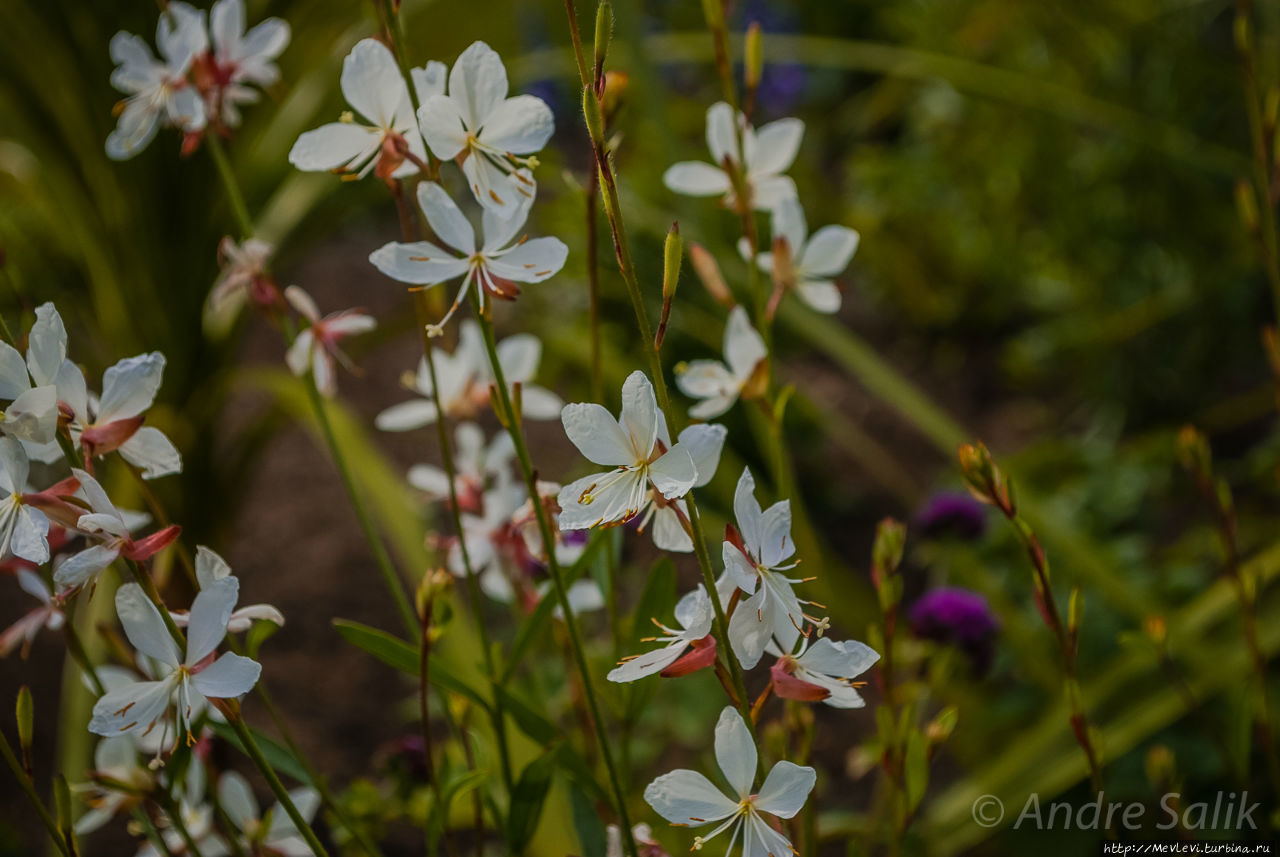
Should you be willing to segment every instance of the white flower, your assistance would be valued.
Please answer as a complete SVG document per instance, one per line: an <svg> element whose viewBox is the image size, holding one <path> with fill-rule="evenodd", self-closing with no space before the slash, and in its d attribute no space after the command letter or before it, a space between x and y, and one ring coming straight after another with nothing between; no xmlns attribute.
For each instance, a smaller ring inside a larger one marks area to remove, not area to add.
<svg viewBox="0 0 1280 857"><path fill-rule="evenodd" d="M274 284L267 273L267 266L275 248L267 242L251 237L239 244L228 235L219 243L218 254L220 271L206 302L206 319L216 329L222 329L229 325L246 301L251 298L260 305L269 303L279 297Z"/></svg>
<svg viewBox="0 0 1280 857"><path fill-rule="evenodd" d="M658 672L667 677L683 675L714 663L716 656L715 640L710 636L715 611L706 591L701 585L697 589L686 594L675 606L675 618L679 628L674 630L656 622L663 635L650 640L665 645L651 651L625 659L606 676L612 682L630 682ZM694 650L686 656L684 651L691 646Z"/></svg>
<svg viewBox="0 0 1280 857"><path fill-rule="evenodd" d="M707 110L706 137L713 163L697 162L681 162L671 166L664 175L664 184L674 192L696 196L722 195L726 206L736 209L737 203L730 174L725 171L726 160L737 170L745 163L745 182L752 209L771 211L784 200L796 198L794 181L784 175L795 159L804 131L803 121L792 118L777 120L755 130L750 127L742 114L738 114L742 139L740 152L733 125L733 111L726 102L718 102Z"/></svg>
<svg viewBox="0 0 1280 857"><path fill-rule="evenodd" d="M744 308L736 305L731 312L724 332L723 349L727 364L712 360L693 360L676 377L676 384L685 395L704 400L690 408L689 415L696 419L710 419L725 413L749 385L758 381L758 370L764 363L767 353L764 341L752 326Z"/></svg>
<svg viewBox="0 0 1280 857"><path fill-rule="evenodd" d="M539 283L556 274L563 266L568 254L567 246L555 237L515 240L527 218L532 196L519 196L504 219L485 207L482 219L483 241L477 249L474 228L441 186L424 180L418 187L419 204L436 236L460 256L429 241L406 243L388 243L370 255L370 261L387 276L410 284L433 285L460 277L464 278L453 304L440 323L427 327L431 335L439 335L442 326L450 318L475 282L482 312L489 296L513 301L521 292L515 283Z"/></svg>
<svg viewBox="0 0 1280 857"><path fill-rule="evenodd" d="M376 325L376 319L357 310L346 310L321 317L317 305L307 293L297 286L289 286L284 293L285 298L311 324L296 335L285 356L286 363L293 374L303 377L310 371L317 390L328 398L336 394L335 362L339 361L349 368L353 365L339 347L340 342L347 337L372 330Z"/></svg>
<svg viewBox="0 0 1280 857"><path fill-rule="evenodd" d="M116 591L116 609L125 633L135 648L156 661L158 680L137 682L108 691L95 705L89 729L96 734L107 736L135 733L145 736L165 715L172 699L177 705L177 734L186 734L189 742L194 740L190 732L192 714L205 700L239 697L255 686L262 667L251 659L228 652L216 657L216 649L226 635L227 625L238 596L238 582L233 576L216 581L196 595L191 611L184 659L180 654L159 613L137 584L128 583Z"/></svg>
<svg viewBox="0 0 1280 857"><path fill-rule="evenodd" d="M795 548L790 536L791 516L789 501L782 500L763 512L754 495L755 483L750 471L745 468L735 491L734 508L740 538L724 541L722 553L725 569L721 582L730 593L737 587L750 596L737 605L729 624L730 642L743 667L750 670L758 663L770 640L775 638L784 652L794 648L805 619L801 604L791 587L802 580L787 577L783 572L795 567L797 562L783 565L794 555Z"/></svg>
<svg viewBox="0 0 1280 857"><path fill-rule="evenodd" d="M94 751L94 768L90 775L96 780L108 781L100 783L95 782L73 785L72 790L81 794L90 808L75 822L74 831L80 835L85 835L100 828L133 802L136 794L148 792L154 784L152 774L145 765L139 763L138 748L130 736L118 736L100 739ZM119 783L123 788L115 787Z"/></svg>
<svg viewBox="0 0 1280 857"><path fill-rule="evenodd" d="M791 199L781 203L773 210L771 219L774 239L784 238L787 242L795 288L802 300L816 311L829 314L840 310L841 295L832 278L844 272L858 247L860 236L855 230L839 225L828 225L809 236L804 211L797 200ZM761 269L771 273L773 269L773 253L768 251L758 254L756 261ZM749 248L744 240L739 242L739 249L745 259L750 260Z"/></svg>
<svg viewBox="0 0 1280 857"><path fill-rule="evenodd" d="M342 120L301 134L289 153L289 162L303 171L330 171L362 178L376 168L379 177L385 179L401 178L416 173L426 158L426 152L413 115L412 103L398 64L389 49L376 39L364 39L356 44L344 61L340 84L346 101L372 125L356 123L350 113L344 115ZM412 69L411 74L420 100L444 90L445 70L444 64L433 62L423 69Z"/></svg>
<svg viewBox="0 0 1280 857"><path fill-rule="evenodd" d="M228 618L227 631L231 633L241 633L249 630L255 621L268 621L281 627L285 624L284 615L275 607L268 604L254 604L236 608ZM195 572L199 588L203 590L211 586L217 581L233 577L229 564L219 554L204 546L198 546L195 561ZM178 627L184 628L188 626L190 617L188 612L171 612L171 616Z"/></svg>
<svg viewBox="0 0 1280 857"><path fill-rule="evenodd" d="M6 343L0 343L0 399L12 401L0 414L0 430L31 445L33 450L42 445L51 445L60 457L61 452L54 443L58 417L58 384L65 383L79 371L67 359L67 335L61 318L53 304L48 302L37 308L35 321L28 336L28 346L25 361L16 349Z"/></svg>
<svg viewBox="0 0 1280 857"><path fill-rule="evenodd" d="M220 805L236 828L242 833L252 853L262 853L287 857L311 857L313 851L299 833L287 812L277 802L264 818L249 784L238 772L230 771L220 777L217 790ZM289 799L308 823L319 809L320 797L317 791L307 786L289 791Z"/></svg>
<svg viewBox="0 0 1280 857"><path fill-rule="evenodd" d="M26 568L18 568L16 575L20 588L40 602L39 606L31 610L0 633L0 657L6 657L21 645L24 659L37 634L44 629L56 631L62 627L65 620L61 600L54 597L40 575Z"/></svg>
<svg viewBox="0 0 1280 857"><path fill-rule="evenodd" d="M831 707L848 709L865 707L865 703L850 680L864 672L879 660L879 654L865 644L855 641L835 642L827 638L821 638L811 645L806 637L798 654L784 654L771 642L768 647L769 652L779 658L770 670L775 694L782 698L810 701L822 701Z"/></svg>
<svg viewBox="0 0 1280 857"><path fill-rule="evenodd" d="M214 822L214 808L205 801L205 780L207 776L205 766L199 755L193 753L187 768L184 786L178 807L180 815L179 820L203 857L226 857L232 853L216 828ZM162 853L149 840L143 843L134 857L165 857L169 855L189 855L185 839L176 829L175 821L161 811L157 825L161 830L166 849Z"/></svg>
<svg viewBox="0 0 1280 857"><path fill-rule="evenodd" d="M50 523L43 512L25 503L23 497L26 488L29 469L28 458L20 442L8 437L0 437L0 490L4 495L0 502L0 555L7 553L40 565L48 561L50 557L47 535Z"/></svg>
<svg viewBox="0 0 1280 857"><path fill-rule="evenodd" d="M462 422L456 426L453 458L455 469L453 486L461 509L472 510L479 508L489 479L507 473L514 455L514 447L508 432L500 432L486 445L483 430L474 423ZM450 495L449 479L444 470L433 465L417 464L410 468L407 478L410 484L434 500L448 499Z"/></svg>
<svg viewBox="0 0 1280 857"><path fill-rule="evenodd" d="M110 54L117 67L112 73L111 82L114 87L128 96L123 102L117 127L106 139L106 154L114 160L125 160L132 157L148 145L154 136L161 120L188 133L198 133L206 124L205 106L198 91L186 80L193 61L207 49L208 41L203 14L186 3L174 1L160 17L157 29L157 44L163 61L156 60L146 42L136 35L119 32L111 39Z"/></svg>
<svg viewBox="0 0 1280 857"><path fill-rule="evenodd" d="M434 423L441 407L448 418L465 419L476 416L489 402L490 385L494 378L478 323L469 318L460 324L458 344L452 354L439 349L434 352L435 369L440 391L438 397L432 389L430 373L425 357L421 359L416 375L406 373L405 386L421 396L382 410L374 424L383 431L409 431ZM528 419L552 419L558 417L564 403L555 393L532 382L539 366L542 345L535 335L521 332L496 343L498 362L509 385L521 384L522 417Z"/></svg>
<svg viewBox="0 0 1280 857"><path fill-rule="evenodd" d="M671 857L653 837L650 825L639 823L632 826L632 834L639 852L638 857ZM606 846L605 857L624 857L624 851L621 834L621 830L617 825L609 824L606 829Z"/></svg>
<svg viewBox="0 0 1280 857"><path fill-rule="evenodd" d="M695 837L694 850L700 850L705 842L727 830L731 831L727 853L731 852L741 832L743 857L782 857L795 852L786 836L774 830L761 814L765 813L782 818L792 818L800 811L816 781L815 769L780 760L769 772L757 794L752 788L757 766L757 752L746 724L735 709L728 707L723 710L716 728L715 741L716 759L731 789L727 795L700 773L685 769L673 771L658 778L646 788L644 797L653 809L674 825L692 827L721 822L710 834Z"/></svg>
<svg viewBox="0 0 1280 857"><path fill-rule="evenodd" d="M537 189L529 169L537 165L535 159L515 156L530 155L542 149L554 131L554 116L543 100L529 94L506 98L509 89L506 71L499 55L483 42L477 40L462 53L449 73L448 92L424 97L418 115L420 130L433 154L443 162L462 157L461 165L475 198L487 210L504 219L519 215L521 197L531 199Z"/></svg>
<svg viewBox="0 0 1280 857"><path fill-rule="evenodd" d="M75 523L76 528L98 540L95 544L63 561L54 571L54 582L62 591L86 585L120 556L139 562L146 560L170 544L180 533L180 526L171 525L147 537L135 540L130 533L138 522L116 507L98 482L86 472L73 468L72 472L91 511L80 516Z"/></svg>
<svg viewBox="0 0 1280 857"><path fill-rule="evenodd" d="M245 13L243 0L218 0L212 7L209 14L210 34L212 38L212 91L215 95L214 110L218 110L222 122L232 127L240 123L239 105L256 102L260 95L249 84L264 88L276 83L281 75L274 61L289 43L291 30L286 22L278 18L268 18L245 33Z"/></svg>
<svg viewBox="0 0 1280 857"><path fill-rule="evenodd" d="M651 383L641 371L635 371L623 385L621 417L616 421L603 406L593 403L575 403L567 405L562 412L562 423L569 438L587 459L597 464L615 467L612 471L584 477L562 488L557 498L560 506L559 527L563 530L585 529L625 522L639 514L650 501L650 482L664 500L671 500L683 496L695 485L699 474L689 451L679 443L669 449L658 443L661 417Z"/></svg>
<svg viewBox="0 0 1280 857"><path fill-rule="evenodd" d="M104 373L102 397L91 400L79 369L62 373L58 385L59 397L73 413L71 431L89 459L117 450L124 459L141 470L143 478L152 479L181 471L181 455L171 441L159 429L143 425L146 411L151 407L160 386L166 361L158 351L118 361Z"/></svg>
<svg viewBox="0 0 1280 857"><path fill-rule="evenodd" d="M693 551L694 546L688 530L688 509L684 499L667 500L655 489L650 491L648 502L639 510L640 520L636 531L641 532L650 527L655 546L663 550L688 553ZM697 474L693 487L704 487L714 477L727 433L726 429L719 425L696 424L686 427L678 437L678 445L688 452L694 463ZM659 427L658 440L664 448L670 446L670 438L664 414L659 409Z"/></svg>

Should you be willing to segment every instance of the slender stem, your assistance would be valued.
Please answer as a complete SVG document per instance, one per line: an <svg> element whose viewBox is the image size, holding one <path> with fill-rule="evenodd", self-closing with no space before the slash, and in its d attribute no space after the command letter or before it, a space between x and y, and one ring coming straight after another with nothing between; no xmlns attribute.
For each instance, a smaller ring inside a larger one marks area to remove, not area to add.
<svg viewBox="0 0 1280 857"><path fill-rule="evenodd" d="M427 598L421 619L421 632L419 648L419 681L418 696L421 730L423 741L423 760L434 802L434 815L438 819L446 853L451 853L447 836L444 835L447 822L447 807L433 757L428 698L429 688L430 640L432 600ZM431 825L427 824L426 829L428 855L432 857L437 853L438 842L431 832Z"/></svg>
<svg viewBox="0 0 1280 857"><path fill-rule="evenodd" d="M203 857L198 845L182 818L181 807L170 794L162 792L163 798L160 802L174 829L182 839L185 846L185 853L191 857Z"/></svg>
<svg viewBox="0 0 1280 857"><path fill-rule="evenodd" d="M1272 292L1275 312L1280 319L1280 236L1277 231L1273 192L1272 158L1267 154L1270 144L1259 91L1253 35L1246 35L1238 44L1253 159L1253 179L1258 200L1259 228L1264 266ZM1236 0L1237 32L1249 33L1252 29L1251 0Z"/></svg>
<svg viewBox="0 0 1280 857"><path fill-rule="evenodd" d="M71 852L63 835L54 819L38 796L32 783L26 776L18 759L4 733L0 729L0 755L3 755L8 766L28 799L36 810L50 837L63 857L71 857Z"/></svg>
<svg viewBox="0 0 1280 857"><path fill-rule="evenodd" d="M139 806L135 806L132 811L132 816L142 829L145 837L159 852L167 857L175 857L174 853L157 829L145 811Z"/></svg>
<svg viewBox="0 0 1280 857"><path fill-rule="evenodd" d="M603 398L600 317L598 243L598 223L597 210L599 191L599 171L594 169L594 160L585 197L586 229L586 263L589 297L590 363L590 382L593 401L599 401Z"/></svg>
<svg viewBox="0 0 1280 857"><path fill-rule="evenodd" d="M300 834L312 850L315 857L328 857L328 853L321 844L309 823L301 814L258 745L251 732L238 711L224 712L226 719L238 736L246 752L263 775L282 808L284 808Z"/></svg>
<svg viewBox="0 0 1280 857"><path fill-rule="evenodd" d="M253 226L251 217L222 141L217 132L211 126L205 133L206 143L225 189L242 239L247 239L253 235Z"/></svg>
<svg viewBox="0 0 1280 857"><path fill-rule="evenodd" d="M489 361L495 380L504 422L513 442L521 471L533 506L554 592L563 613L563 619L591 718L595 725L595 734L609 778L620 823L625 851L631 857L636 857L637 853L626 797L610 742L603 729L603 720L586 656L579 625L569 600L562 570L556 556L556 540L545 504L541 502L537 485L537 478L523 434L520 419L513 406L508 385L498 356L491 320L481 312L477 301L473 300Z"/></svg>
<svg viewBox="0 0 1280 857"><path fill-rule="evenodd" d="M69 652L89 678L96 693L100 696L106 693L105 687L101 681L76 628L73 615L64 615L63 629Z"/></svg>

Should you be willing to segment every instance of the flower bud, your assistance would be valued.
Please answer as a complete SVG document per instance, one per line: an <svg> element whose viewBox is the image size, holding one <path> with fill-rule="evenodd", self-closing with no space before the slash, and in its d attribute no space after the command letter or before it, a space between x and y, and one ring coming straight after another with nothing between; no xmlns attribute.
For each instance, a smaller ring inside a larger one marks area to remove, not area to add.
<svg viewBox="0 0 1280 857"><path fill-rule="evenodd" d="M1011 485L994 463L987 448L980 441L975 444L964 444L958 449L957 456L964 477L973 496L980 501L997 507L1008 517L1012 517L1016 514Z"/></svg>
<svg viewBox="0 0 1280 857"><path fill-rule="evenodd" d="M69 787L65 776L60 773L54 779L54 789L57 823L67 843L71 845L71 853L79 853L74 846L74 838L73 827L74 819Z"/></svg>
<svg viewBox="0 0 1280 857"><path fill-rule="evenodd" d="M927 726L925 732L929 745L935 746L947 740L953 732L958 722L958 710L955 705L944 708Z"/></svg>
<svg viewBox="0 0 1280 857"><path fill-rule="evenodd" d="M660 348L664 339L673 300L678 284L682 257L682 240L680 236L678 222L674 222L667 235L664 246L664 269L662 289L663 304L661 316L654 340L654 348Z"/></svg>
<svg viewBox="0 0 1280 857"><path fill-rule="evenodd" d="M608 0L604 0L598 5L595 27L594 56L594 74L593 79L599 89L609 42L611 38L614 20L611 5Z"/></svg>
<svg viewBox="0 0 1280 857"><path fill-rule="evenodd" d="M746 33L745 45L744 80L748 101L752 100L761 80L763 64L762 31L758 21L753 21L749 26Z"/></svg>
<svg viewBox="0 0 1280 857"><path fill-rule="evenodd" d="M734 303L731 293L722 276L714 257L699 244L690 244L689 254L692 267L706 289L717 302L727 307L732 307Z"/></svg>
<svg viewBox="0 0 1280 857"><path fill-rule="evenodd" d="M872 554L872 578L878 587L889 577L893 575L901 561L904 549L906 528L904 524L887 516L878 523Z"/></svg>
<svg viewBox="0 0 1280 857"><path fill-rule="evenodd" d="M19 691L16 704L16 714L19 742L23 760L23 766L28 777L32 777L31 751L33 746L34 730L34 707L32 694L29 687L24 684Z"/></svg>
<svg viewBox="0 0 1280 857"><path fill-rule="evenodd" d="M592 141L597 147L601 145L603 140L603 121L599 102L592 86L588 86L583 88L583 110L586 123Z"/></svg>
<svg viewBox="0 0 1280 857"><path fill-rule="evenodd" d="M612 121L623 104L629 85L629 75L625 72L613 70L604 73L603 84L600 94L600 99L606 124Z"/></svg>

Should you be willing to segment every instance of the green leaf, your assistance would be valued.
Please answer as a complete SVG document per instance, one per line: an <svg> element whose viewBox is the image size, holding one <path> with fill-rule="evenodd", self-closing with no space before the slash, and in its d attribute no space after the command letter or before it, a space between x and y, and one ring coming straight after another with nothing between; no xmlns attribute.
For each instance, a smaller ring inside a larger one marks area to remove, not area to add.
<svg viewBox="0 0 1280 857"><path fill-rule="evenodd" d="M607 831L596 812L593 802L575 782L569 789L573 823L584 857L604 857L607 847Z"/></svg>
<svg viewBox="0 0 1280 857"><path fill-rule="evenodd" d="M416 678L419 676L419 651L417 647L385 631L350 620L334 619L332 624L347 641L392 667ZM428 673L429 683L448 691L461 695L487 710L490 706L481 694L458 678L436 657L431 660Z"/></svg>
<svg viewBox="0 0 1280 857"><path fill-rule="evenodd" d="M537 743L545 747L555 742L560 736L561 730L548 719L535 711L504 687L496 686L494 690L496 695L501 701L506 710L510 714L522 731Z"/></svg>
<svg viewBox="0 0 1280 857"><path fill-rule="evenodd" d="M676 577L675 566L670 558L664 556L655 563L649 573L645 587L636 605L630 639L633 647L639 646L642 637L651 636L652 627L651 618L665 618L674 606L676 597Z"/></svg>
<svg viewBox="0 0 1280 857"><path fill-rule="evenodd" d="M254 739L272 768L306 785L313 785L304 768L290 751L255 728L249 727ZM229 724L209 718L208 725L212 728L216 735L234 746L242 752L246 751L238 736Z"/></svg>
<svg viewBox="0 0 1280 857"><path fill-rule="evenodd" d="M913 730L907 740L904 771L908 805L909 811L913 811L924 797L928 782L928 762L926 744L923 734L918 730Z"/></svg>
<svg viewBox="0 0 1280 857"><path fill-rule="evenodd" d="M280 626L269 620L261 620L253 623L245 639L247 656L253 659L257 659L261 645L279 630Z"/></svg>
<svg viewBox="0 0 1280 857"><path fill-rule="evenodd" d="M522 854L534 835L546 800L549 793L557 755L556 750L551 750L536 759L523 770L512 792L507 824L507 838L509 854Z"/></svg>

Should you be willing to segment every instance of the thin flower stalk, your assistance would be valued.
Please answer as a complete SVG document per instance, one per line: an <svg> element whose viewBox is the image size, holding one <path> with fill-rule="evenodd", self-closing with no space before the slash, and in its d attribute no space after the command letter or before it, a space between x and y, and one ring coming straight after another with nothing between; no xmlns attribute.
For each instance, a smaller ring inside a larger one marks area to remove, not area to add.
<svg viewBox="0 0 1280 857"><path fill-rule="evenodd" d="M36 811L58 851L64 857L72 857L73 853L57 823L35 790L34 786L27 776L6 735L0 729L0 752L22 790Z"/></svg>

